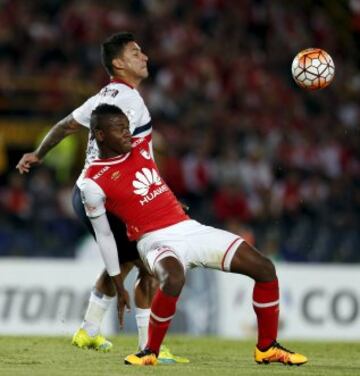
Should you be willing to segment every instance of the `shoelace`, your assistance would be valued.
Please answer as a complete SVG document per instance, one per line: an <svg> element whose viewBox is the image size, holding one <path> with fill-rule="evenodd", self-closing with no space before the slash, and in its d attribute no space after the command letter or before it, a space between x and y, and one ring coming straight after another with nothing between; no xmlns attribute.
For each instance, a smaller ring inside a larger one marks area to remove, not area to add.
<svg viewBox="0 0 360 376"><path fill-rule="evenodd" d="M279 343L274 341L273 345L271 346L276 348L282 350L291 354L293 354L295 353L287 349L281 345Z"/></svg>
<svg viewBox="0 0 360 376"><path fill-rule="evenodd" d="M141 351L136 354L136 355L138 358L142 358L142 357L154 354L151 350L147 349L145 349Z"/></svg>

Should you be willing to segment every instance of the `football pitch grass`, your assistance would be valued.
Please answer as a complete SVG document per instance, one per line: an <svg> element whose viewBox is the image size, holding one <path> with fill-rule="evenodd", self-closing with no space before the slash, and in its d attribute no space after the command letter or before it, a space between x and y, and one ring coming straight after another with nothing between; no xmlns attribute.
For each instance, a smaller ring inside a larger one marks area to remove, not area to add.
<svg viewBox="0 0 360 376"><path fill-rule="evenodd" d="M176 336L170 335L166 343L174 353L188 357L192 361L188 364L170 365L160 365L152 367L125 366L122 360L125 356L133 352L136 342L136 336L119 336L113 339L114 349L109 353L101 353L90 350L83 350L73 347L70 343L71 339L63 337L0 337L0 376L74 376L87 375L91 376L148 375L194 375L198 376L215 375L223 376L242 375L246 376L259 375L303 375L326 376L337 375L341 376L354 375L360 375L360 342L343 343L331 342L299 342L281 341L282 345L308 356L309 363L299 367L295 366L290 367L279 364L261 365L256 364L253 359L254 342L244 341L225 340L214 337L198 337Z"/></svg>

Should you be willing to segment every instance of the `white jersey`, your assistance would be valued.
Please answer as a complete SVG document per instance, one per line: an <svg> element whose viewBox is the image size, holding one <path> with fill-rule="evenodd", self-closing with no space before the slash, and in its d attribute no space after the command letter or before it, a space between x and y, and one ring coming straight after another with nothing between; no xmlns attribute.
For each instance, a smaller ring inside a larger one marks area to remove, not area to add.
<svg viewBox="0 0 360 376"><path fill-rule="evenodd" d="M127 116L129 120L130 131L134 137L144 137L150 134L152 130L151 121L151 117L142 97L137 90L123 82L114 80L101 89L99 93L90 98L82 105L73 111L72 115L76 121L90 130L90 119L92 111L100 104L105 104L114 105L120 108ZM86 153L85 165L76 183L79 187L83 179L86 169L92 161L98 158L99 151L95 140L89 131L88 143Z"/></svg>

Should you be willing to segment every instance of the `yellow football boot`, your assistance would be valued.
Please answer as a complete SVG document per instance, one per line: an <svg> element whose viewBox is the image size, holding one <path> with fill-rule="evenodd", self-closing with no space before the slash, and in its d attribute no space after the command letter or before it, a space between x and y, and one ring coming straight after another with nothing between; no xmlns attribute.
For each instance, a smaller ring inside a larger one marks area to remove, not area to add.
<svg viewBox="0 0 360 376"><path fill-rule="evenodd" d="M155 366L157 363L157 359L156 354L151 351L152 350L145 349L135 354L131 354L127 356L124 360L124 363L127 365L151 366Z"/></svg>
<svg viewBox="0 0 360 376"><path fill-rule="evenodd" d="M306 363L309 360L304 355L290 351L283 347L278 343L274 341L270 348L265 351L260 351L256 346L254 355L255 361L259 364L268 364L272 362L279 362L285 365L297 365L299 366Z"/></svg>
<svg viewBox="0 0 360 376"><path fill-rule="evenodd" d="M73 345L83 349L94 349L98 351L105 352L107 352L111 350L113 346L111 342L107 340L101 335L99 335L92 337L83 329L81 327L80 329L76 331L74 335L73 334L72 343Z"/></svg>
<svg viewBox="0 0 360 376"><path fill-rule="evenodd" d="M165 364L184 363L182 364L191 362L190 361L190 360L184 357L177 356L171 353L170 349L167 347L163 345L162 345L160 349L160 352L158 358L158 362L161 364Z"/></svg>

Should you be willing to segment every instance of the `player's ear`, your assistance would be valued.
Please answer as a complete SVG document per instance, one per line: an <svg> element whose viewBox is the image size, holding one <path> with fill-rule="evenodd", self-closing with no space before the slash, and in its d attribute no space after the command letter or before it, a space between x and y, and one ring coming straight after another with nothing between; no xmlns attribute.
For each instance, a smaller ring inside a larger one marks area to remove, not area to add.
<svg viewBox="0 0 360 376"><path fill-rule="evenodd" d="M112 62L113 67L118 70L122 70L124 67L124 63L123 59L119 58L121 57L117 57L113 59Z"/></svg>
<svg viewBox="0 0 360 376"><path fill-rule="evenodd" d="M96 140L101 142L103 141L105 137L104 133L102 129L96 129L95 128L94 133Z"/></svg>

